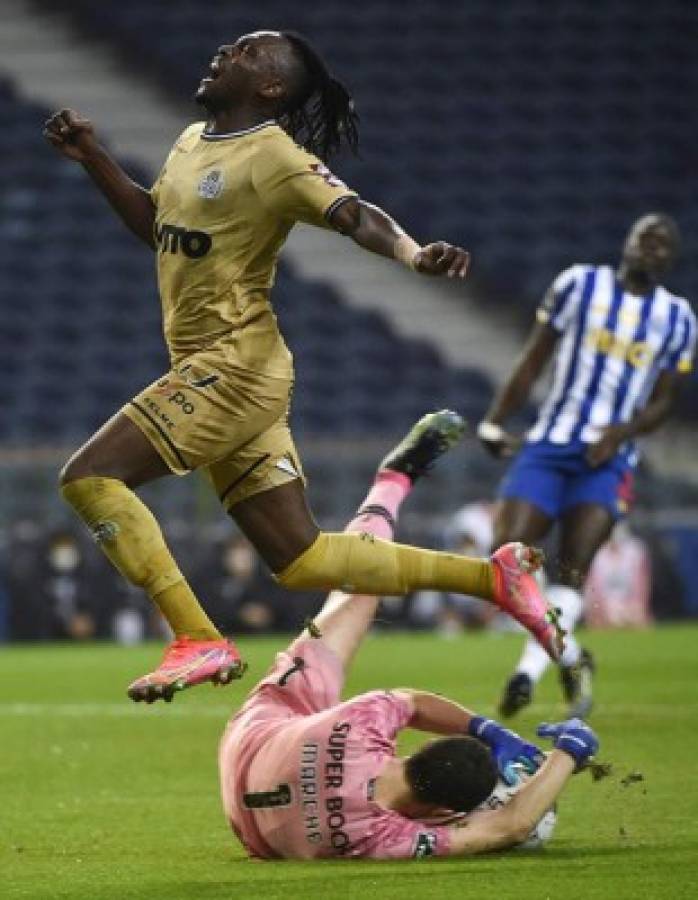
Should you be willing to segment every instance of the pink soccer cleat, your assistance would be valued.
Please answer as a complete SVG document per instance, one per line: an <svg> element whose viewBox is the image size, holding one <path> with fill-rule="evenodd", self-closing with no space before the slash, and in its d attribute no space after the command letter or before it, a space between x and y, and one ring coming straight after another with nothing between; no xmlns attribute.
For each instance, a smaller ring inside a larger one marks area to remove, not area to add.
<svg viewBox="0 0 698 900"><path fill-rule="evenodd" d="M494 602L531 632L555 662L559 661L564 648L564 632L558 623L559 614L545 599L532 573L541 567L544 561L544 555L542 551L517 542L503 545L491 557L495 575L495 591Z"/></svg>
<svg viewBox="0 0 698 900"><path fill-rule="evenodd" d="M242 676L246 668L234 644L226 639L207 641L193 640L183 635L169 645L158 668L133 682L128 689L128 696L136 702L143 701L150 703L162 698L169 703L177 691L209 681L215 684L225 684L232 680Z"/></svg>

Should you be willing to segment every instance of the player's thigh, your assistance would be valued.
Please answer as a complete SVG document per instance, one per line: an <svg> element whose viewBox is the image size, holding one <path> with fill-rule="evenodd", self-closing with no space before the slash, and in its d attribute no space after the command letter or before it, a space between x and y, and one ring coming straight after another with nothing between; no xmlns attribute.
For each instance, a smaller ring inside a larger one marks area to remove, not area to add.
<svg viewBox="0 0 698 900"><path fill-rule="evenodd" d="M256 374L231 369L214 353L203 353L192 356L186 365L169 373L143 390L121 410L147 437L173 473L181 475L209 465L232 454L270 427L286 411L291 384L290 379L267 379Z"/></svg>
<svg viewBox="0 0 698 900"><path fill-rule="evenodd" d="M168 474L171 470L148 438L123 412L119 412L105 423L69 460L60 473L60 481L63 485L81 478L95 476L118 479L134 488Z"/></svg>
<svg viewBox="0 0 698 900"><path fill-rule="evenodd" d="M314 542L319 532L307 502L304 473L285 416L282 416L264 432L234 453L206 468L205 472L224 507L255 547L272 571L277 572L283 570Z"/></svg>
<svg viewBox="0 0 698 900"><path fill-rule="evenodd" d="M554 521L545 511L528 500L516 498L504 498L499 500L495 508L494 531L494 544L495 548L512 541L520 541L526 544L533 544L543 539L549 531Z"/></svg>
<svg viewBox="0 0 698 900"><path fill-rule="evenodd" d="M540 444L524 445L503 479L498 492L498 502L494 525L496 546L512 541L531 543L540 540L546 535L559 513L565 485L565 473L560 463L558 448Z"/></svg>
<svg viewBox="0 0 698 900"><path fill-rule="evenodd" d="M596 552L609 537L616 520L607 507L594 503L581 503L566 510L560 521L559 567L561 581L574 587L581 587Z"/></svg>

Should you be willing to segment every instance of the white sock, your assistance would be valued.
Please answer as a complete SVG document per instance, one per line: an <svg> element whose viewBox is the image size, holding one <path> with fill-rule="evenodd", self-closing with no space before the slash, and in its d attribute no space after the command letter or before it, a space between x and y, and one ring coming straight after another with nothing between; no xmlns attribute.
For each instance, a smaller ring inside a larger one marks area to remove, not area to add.
<svg viewBox="0 0 698 900"><path fill-rule="evenodd" d="M573 633L580 618L583 610L583 600L580 592L568 586L557 584L548 587L547 596L551 604L561 610L560 624L566 632L565 641L565 649L560 660L560 664L565 667L576 665L579 661L581 651L578 643Z"/></svg>
<svg viewBox="0 0 698 900"><path fill-rule="evenodd" d="M560 661L560 665L567 667L575 665L579 662L581 650L573 632L581 615L583 607L582 595L576 590L565 585L553 584L548 587L546 595L551 604L560 610L560 624L566 632L565 641L565 648ZM548 654L534 639L529 638L526 643L516 671L523 672L529 676L534 684L538 682L546 670L550 661Z"/></svg>
<svg viewBox="0 0 698 900"><path fill-rule="evenodd" d="M524 672L531 680L534 684L538 682L547 668L550 661L548 654L534 638L528 638L525 645L522 655L516 669L517 672Z"/></svg>

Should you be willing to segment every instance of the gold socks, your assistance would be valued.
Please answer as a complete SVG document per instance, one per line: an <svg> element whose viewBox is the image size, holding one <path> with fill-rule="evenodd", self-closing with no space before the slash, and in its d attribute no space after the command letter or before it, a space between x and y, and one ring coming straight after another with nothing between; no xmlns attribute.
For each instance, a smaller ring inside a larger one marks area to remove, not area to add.
<svg viewBox="0 0 698 900"><path fill-rule="evenodd" d="M276 575L277 581L285 587L297 590L338 589L351 593L402 595L415 590L426 589L466 594L492 600L494 588L493 568L490 561L392 543L364 533L321 533L313 544L287 568Z"/></svg>
<svg viewBox="0 0 698 900"><path fill-rule="evenodd" d="M143 588L160 609L176 636L186 635L197 640L216 640L222 637L201 607L166 546L160 527L151 512L123 482L114 478L85 477L63 486L61 490L63 496L89 528L94 538L109 559L128 581Z"/></svg>

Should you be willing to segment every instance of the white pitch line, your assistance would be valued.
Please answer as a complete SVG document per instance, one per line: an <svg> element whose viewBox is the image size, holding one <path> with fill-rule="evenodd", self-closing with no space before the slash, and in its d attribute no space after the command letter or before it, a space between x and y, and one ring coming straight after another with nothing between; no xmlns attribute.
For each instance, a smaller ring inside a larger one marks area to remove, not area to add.
<svg viewBox="0 0 698 900"><path fill-rule="evenodd" d="M15 717L45 716L50 717L125 717L132 718L146 715L227 719L241 707L234 705L179 705L160 703L150 708L145 704L135 704L127 702L109 703L0 703L0 716ZM597 715L632 716L651 716L663 718L690 717L698 715L698 704L667 705L661 704L620 704L598 703ZM529 708L530 712L550 715L551 704L536 704Z"/></svg>
<svg viewBox="0 0 698 900"><path fill-rule="evenodd" d="M21 717L43 716L52 717L127 717L132 718L144 715L163 715L183 717L212 718L228 718L240 708L233 705L218 705L214 706L198 705L179 706L161 703L146 710L147 704L137 704L130 702L117 703L0 703L0 716Z"/></svg>

